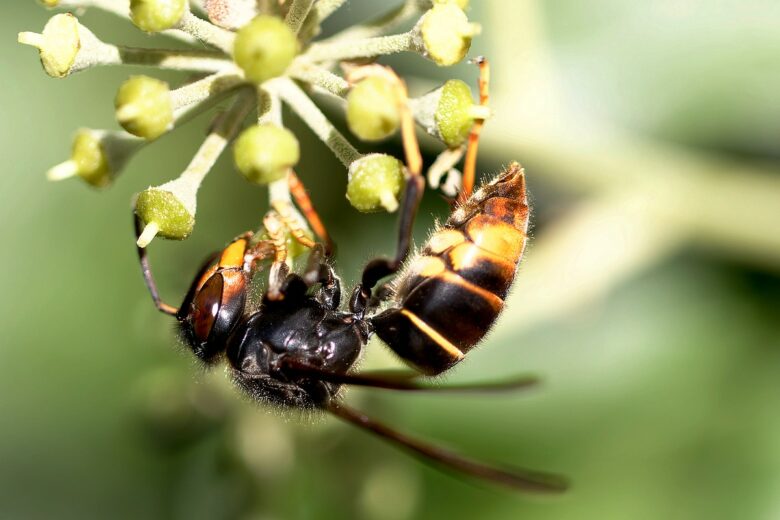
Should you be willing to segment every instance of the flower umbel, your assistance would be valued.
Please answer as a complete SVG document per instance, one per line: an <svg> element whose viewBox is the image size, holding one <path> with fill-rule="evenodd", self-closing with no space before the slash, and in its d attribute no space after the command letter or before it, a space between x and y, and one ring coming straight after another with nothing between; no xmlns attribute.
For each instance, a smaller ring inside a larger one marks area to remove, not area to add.
<svg viewBox="0 0 780 520"><path fill-rule="evenodd" d="M147 69L187 71L190 80L175 86L148 75L133 75L119 87L115 99L116 119L122 130L80 130L74 139L71 158L51 169L47 175L52 181L77 176L93 187L110 186L132 156L150 142L229 98L234 98L231 107L218 113L209 134L180 177L144 190L136 197L135 211L145 229L137 243L144 248L155 236L177 240L188 238L194 228L199 186L225 148L235 139L233 149L236 168L250 183L269 186L269 206L287 222L293 222L296 234L310 234L307 223L319 234L319 224L303 218L292 202L290 186L303 190L293 170L302 153L296 136L283 125L281 105L285 104L313 130L343 164L348 178L347 199L359 212L396 211L407 172L402 161L387 154L361 154L322 112L311 95L329 95L343 99L349 129L359 140L376 141L395 135L401 124L401 110L411 110L417 123L447 147L444 153L449 169L461 158L464 142L473 124L489 116L488 108L474 101L468 85L454 79L428 95L406 101L405 86L400 97L397 77L381 73L382 67L365 66L385 55L406 52L416 54L444 67L463 60L479 27L468 20L464 0L405 0L399 7L374 21L352 26L330 37L315 41L323 21L346 0L289 0L261 2L250 0L207 0L190 4L187 0L41 0L43 6L80 11L85 8L98 8L124 18L141 30L151 34L162 33L193 45L192 50L128 47L102 41L70 13L55 14L40 33L20 32L18 42L37 48L46 74L59 79L98 66L133 66ZM248 114L256 109L256 122L243 129Z"/></svg>

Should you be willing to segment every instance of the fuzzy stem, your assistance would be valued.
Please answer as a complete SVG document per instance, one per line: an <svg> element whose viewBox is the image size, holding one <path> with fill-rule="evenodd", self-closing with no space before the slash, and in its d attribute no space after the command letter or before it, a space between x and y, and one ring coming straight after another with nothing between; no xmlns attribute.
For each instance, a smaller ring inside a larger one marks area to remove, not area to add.
<svg viewBox="0 0 780 520"><path fill-rule="evenodd" d="M342 6L347 0L318 0L314 6L313 13L319 23L326 19Z"/></svg>
<svg viewBox="0 0 780 520"><path fill-rule="evenodd" d="M246 84L241 77L228 74L218 74L203 79L170 92L174 106L174 128L180 127L234 93L237 89ZM198 100L198 89L203 96ZM213 86L209 89L204 87L209 83ZM239 80L232 84L234 78Z"/></svg>
<svg viewBox="0 0 780 520"><path fill-rule="evenodd" d="M351 60L359 58L367 58L404 52L420 52L412 32L408 32L394 35L363 39L314 43L304 55L305 59L317 62Z"/></svg>
<svg viewBox="0 0 780 520"><path fill-rule="evenodd" d="M186 33L205 43L215 47L228 54L232 53L235 36L233 32L226 30L196 16L187 9L175 28Z"/></svg>
<svg viewBox="0 0 780 520"><path fill-rule="evenodd" d="M220 53L205 51L188 51L121 47L111 46L115 48L109 60L99 64L104 65L132 65L153 67L162 69L203 72L229 72L238 70L233 62L227 59Z"/></svg>
<svg viewBox="0 0 780 520"><path fill-rule="evenodd" d="M288 175L279 180L269 184L269 202L272 207L276 204L282 203L283 204L291 204L292 199L289 189L289 184Z"/></svg>
<svg viewBox="0 0 780 520"><path fill-rule="evenodd" d="M286 78L280 78L269 83L269 89L273 89L331 150L344 165L348 167L353 162L362 156L333 125L301 88L292 81Z"/></svg>
<svg viewBox="0 0 780 520"><path fill-rule="evenodd" d="M321 23L345 3L346 0L318 0L305 20L302 27L299 32L300 36L303 41L309 41L319 34L321 27Z"/></svg>
<svg viewBox="0 0 780 520"><path fill-rule="evenodd" d="M314 0L293 0L288 12L285 18L285 22L294 33L299 33L304 22L311 11Z"/></svg>
<svg viewBox="0 0 780 520"><path fill-rule="evenodd" d="M212 169L216 161L224 150L231 139L235 136L247 115L255 103L254 96L246 92L239 96L229 110L220 116L207 137L179 179L193 186L199 186L208 172Z"/></svg>
<svg viewBox="0 0 780 520"><path fill-rule="evenodd" d="M193 104L200 103L211 97L233 89L246 81L241 76L233 74L227 74L217 73L202 79L183 86L170 92L172 104L176 112L184 109Z"/></svg>
<svg viewBox="0 0 780 520"><path fill-rule="evenodd" d="M296 220L304 229L308 229L306 222L302 216L292 203L292 199L289 184L289 177L291 170L290 168L283 178L269 184L268 198L270 207ZM258 124L272 124L282 127L283 125L281 100L279 96L275 91L260 87L257 89L258 103ZM292 258L288 257L288 262L292 262Z"/></svg>
<svg viewBox="0 0 780 520"><path fill-rule="evenodd" d="M258 101L258 124L273 124L281 127L283 125L281 100L276 92L260 87L257 89Z"/></svg>
<svg viewBox="0 0 780 520"><path fill-rule="evenodd" d="M356 40L376 37L390 32L395 30L409 20L419 15L426 9L431 7L432 3L430 0L406 0L403 4L374 20L361 25L354 25L326 40L327 42L349 40Z"/></svg>
<svg viewBox="0 0 780 520"><path fill-rule="evenodd" d="M349 83L343 78L333 73L322 67L309 63L297 61L288 69L287 74L294 79L319 87L338 97L344 97L350 89Z"/></svg>

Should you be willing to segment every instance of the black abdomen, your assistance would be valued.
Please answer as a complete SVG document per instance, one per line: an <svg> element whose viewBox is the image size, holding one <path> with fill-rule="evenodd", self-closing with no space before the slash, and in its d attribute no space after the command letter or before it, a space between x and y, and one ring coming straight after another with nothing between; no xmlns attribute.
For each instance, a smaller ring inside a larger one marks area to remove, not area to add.
<svg viewBox="0 0 780 520"><path fill-rule="evenodd" d="M423 372L430 374L440 373L457 363L484 337L503 308L503 301L513 281L517 265L524 251L528 221L528 208L523 170L515 162L491 183L484 186L452 214L444 226L434 233L419 256L412 261L409 267L396 281L396 306L373 318L372 322L379 337L400 356Z"/></svg>

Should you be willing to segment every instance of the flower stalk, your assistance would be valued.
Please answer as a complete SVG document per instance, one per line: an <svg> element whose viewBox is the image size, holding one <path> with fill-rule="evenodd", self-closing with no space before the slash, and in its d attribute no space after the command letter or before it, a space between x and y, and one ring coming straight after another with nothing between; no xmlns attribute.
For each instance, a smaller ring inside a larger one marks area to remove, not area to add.
<svg viewBox="0 0 780 520"><path fill-rule="evenodd" d="M188 237L193 228L197 204L197 193L204 179L231 140L237 133L242 123L255 104L255 97L253 93L245 92L239 95L230 109L219 116L211 131L183 173L176 179L155 188L150 188L141 193L136 202L136 212L144 225L144 229L137 242L138 247L147 247L153 238L158 235L170 239L181 240Z"/></svg>
<svg viewBox="0 0 780 520"><path fill-rule="evenodd" d="M211 23L196 16L187 9L175 29L185 32L198 40L214 47L228 54L232 53L236 34Z"/></svg>
<svg viewBox="0 0 780 520"><path fill-rule="evenodd" d="M275 92L311 129L328 147L341 162L347 167L362 156L327 118L311 99L291 80L284 78L280 78L269 85L269 89Z"/></svg>
<svg viewBox="0 0 780 520"><path fill-rule="evenodd" d="M300 31L303 24L310 12L314 3L314 0L293 0L285 19L285 22L292 31L297 34Z"/></svg>
<svg viewBox="0 0 780 520"><path fill-rule="evenodd" d="M351 73L364 67L348 61L371 59L401 52L414 52L444 66L463 58L478 27L467 20L464 0L408 0L373 21L351 27L323 41L314 41L324 20L345 4L346 0L122 0L42 0L47 7L74 10L97 8L118 15L151 35L170 35L197 46L189 49L143 48L126 47L103 41L69 13L55 14L40 33L20 32L18 42L38 48L45 71L57 79L97 66L129 66L196 73L193 78L177 88L151 76L131 76L118 90L115 100L116 119L126 131L81 130L74 141L71 158L50 170L47 175L52 181L77 176L92 186L109 186L135 151L231 96L234 100L231 108L220 116L181 176L141 192L134 207L144 226L138 243L144 248L155 236L179 240L188 237L194 227L198 188L253 107L257 106L257 120L234 140L233 155L238 171L252 184L267 187L269 204L297 239L308 226L296 207L303 199L291 196L289 183L302 152L294 134L283 125L282 104L286 105L324 142L344 166L348 177L347 198L356 209L365 212L397 209L405 174L403 161L383 153L362 154L342 135L309 95L321 91L341 100L339 107L346 110L349 130L361 140L376 141L398 132L401 106L395 103L393 90L375 78L360 82ZM444 103L456 117L442 118L435 108L454 96L428 96L426 103L409 104L419 124L428 117L438 129L434 134L450 148L458 149L450 134L459 138L476 121L489 116L488 109L472 102L469 88L462 85L455 91L462 104ZM412 29L398 33L407 21ZM458 154L449 154L453 168ZM335 68L341 62L346 77Z"/></svg>

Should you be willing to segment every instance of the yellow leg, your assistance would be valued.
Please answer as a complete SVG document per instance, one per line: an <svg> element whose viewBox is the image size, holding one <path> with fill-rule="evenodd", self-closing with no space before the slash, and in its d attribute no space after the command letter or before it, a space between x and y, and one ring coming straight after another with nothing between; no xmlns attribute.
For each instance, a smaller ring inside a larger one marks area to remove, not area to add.
<svg viewBox="0 0 780 520"><path fill-rule="evenodd" d="M286 201L277 201L273 203L274 210L278 213L281 223L285 226L296 241L305 247L312 248L315 246L315 242L308 237L307 237L304 229L299 220L295 218L291 203Z"/></svg>
<svg viewBox="0 0 780 520"><path fill-rule="evenodd" d="M283 299L283 295L281 291L283 285L289 271L287 263L286 264L288 254L286 233L287 229L281 216L273 210L268 212L264 218L264 225L274 252L274 259L269 272L269 282L266 296L269 300L276 301Z"/></svg>

